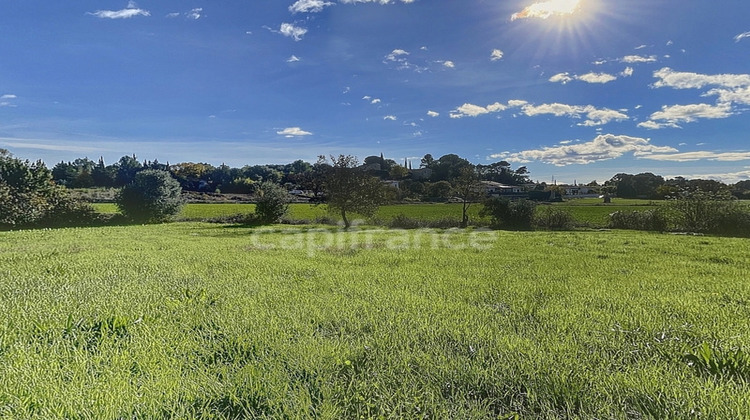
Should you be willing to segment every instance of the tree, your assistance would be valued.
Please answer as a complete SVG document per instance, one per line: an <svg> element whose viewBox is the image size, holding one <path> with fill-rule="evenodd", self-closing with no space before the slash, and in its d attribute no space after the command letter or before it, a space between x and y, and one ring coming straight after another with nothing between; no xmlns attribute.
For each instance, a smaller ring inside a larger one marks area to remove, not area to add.
<svg viewBox="0 0 750 420"><path fill-rule="evenodd" d="M383 183L377 178L370 175L358 168L358 162L355 157L348 155L340 155L338 158L331 156L331 168L325 177L324 186L326 203L330 212L338 212L342 218L346 229L350 228L351 223L346 214L352 212L371 217L385 201L386 195Z"/></svg>
<svg viewBox="0 0 750 420"><path fill-rule="evenodd" d="M160 222L165 221L178 213L184 204L184 200L181 195L182 189L178 181L172 177L169 172L149 169L136 173L133 182L123 187L116 196L116 203L121 212L130 219L141 222Z"/></svg>
<svg viewBox="0 0 750 420"><path fill-rule="evenodd" d="M259 222L265 224L278 222L286 213L288 209L288 204L290 200L289 193L282 187L277 184L270 182L262 182L259 186L257 192L258 196L255 211L256 216Z"/></svg>
<svg viewBox="0 0 750 420"><path fill-rule="evenodd" d="M514 229L519 229L526 230L531 228L535 213L536 205L533 201L525 200L511 201L506 198L494 197L486 200L480 214L484 217L491 217L493 226Z"/></svg>
<svg viewBox="0 0 750 420"><path fill-rule="evenodd" d="M469 166L461 169L459 175L455 180L452 186L452 191L455 196L460 198L462 202L462 218L461 227L467 227L469 222L468 209L473 202L485 197L486 193L483 189L478 176L473 166Z"/></svg>
<svg viewBox="0 0 750 420"><path fill-rule="evenodd" d="M0 226L59 226L88 224L96 218L94 210L88 205L73 200L65 189L55 184L50 170L40 161L33 163L15 158L6 150L0 148Z"/></svg>

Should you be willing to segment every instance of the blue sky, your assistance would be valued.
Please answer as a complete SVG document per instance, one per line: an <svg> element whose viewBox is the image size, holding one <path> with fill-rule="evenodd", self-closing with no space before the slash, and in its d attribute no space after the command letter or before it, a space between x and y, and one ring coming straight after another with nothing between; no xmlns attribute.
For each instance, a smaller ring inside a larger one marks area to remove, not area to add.
<svg viewBox="0 0 750 420"><path fill-rule="evenodd" d="M49 164L85 156L110 163L127 154L174 163L187 161L234 165L314 161L319 154L385 155L398 161L455 153L479 164L507 160L515 166L527 165L534 180L569 182L605 181L616 173L650 171L667 176L707 177L732 182L750 178L750 1L634 0L352 0L102 1L0 1L0 146L23 158L44 160Z"/></svg>

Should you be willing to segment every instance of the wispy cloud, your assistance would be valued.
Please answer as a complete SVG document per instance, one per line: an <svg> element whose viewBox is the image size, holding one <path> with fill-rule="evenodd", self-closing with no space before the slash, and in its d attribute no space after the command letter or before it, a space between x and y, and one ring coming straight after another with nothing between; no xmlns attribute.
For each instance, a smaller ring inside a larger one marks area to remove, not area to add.
<svg viewBox="0 0 750 420"><path fill-rule="evenodd" d="M492 62L497 61L502 59L504 55L504 52L499 49L495 49L491 52L490 59Z"/></svg>
<svg viewBox="0 0 750 420"><path fill-rule="evenodd" d="M398 118L396 116L392 115L388 115L383 118L385 120L392 121L396 121Z"/></svg>
<svg viewBox="0 0 750 420"><path fill-rule="evenodd" d="M298 0L293 4L289 7L289 11L293 13L316 13L321 12L324 8L329 6L333 6L335 3L325 1L321 0Z"/></svg>
<svg viewBox="0 0 750 420"><path fill-rule="evenodd" d="M427 113L427 115L434 118L435 117L437 117L441 114L435 111L429 110Z"/></svg>
<svg viewBox="0 0 750 420"><path fill-rule="evenodd" d="M296 41L300 41L308 31L306 28L298 27L293 24L289 23L282 23L279 30L277 32L287 37L291 37Z"/></svg>
<svg viewBox="0 0 750 420"><path fill-rule="evenodd" d="M580 6L581 0L548 0L550 1L538 2L533 4L525 8L521 11L512 15L511 18L512 21L519 19L534 18L546 19L558 15L569 15L575 12Z"/></svg>
<svg viewBox="0 0 750 420"><path fill-rule="evenodd" d="M734 37L735 42L739 42L743 39L748 38L750 38L750 31L742 33Z"/></svg>
<svg viewBox="0 0 750 420"><path fill-rule="evenodd" d="M384 5L395 3L395 1L393 0L339 0L340 2L341 3L346 4L369 3L375 3L379 4ZM413 3L416 0L400 0L400 2L407 4Z"/></svg>
<svg viewBox="0 0 750 420"><path fill-rule="evenodd" d="M675 148L664 146L656 146L651 144L649 139L620 135L607 134L598 136L591 141L583 143L561 145L553 147L546 147L513 153L505 153L490 155L494 159L501 159L511 162L526 163L538 161L558 166L583 165L601 161L615 159L627 154L632 154L637 157L657 153L665 153L678 152Z"/></svg>
<svg viewBox="0 0 750 420"><path fill-rule="evenodd" d="M413 64L408 60L409 52L405 50L401 49L394 49L393 51L385 56L383 62L390 65L395 64L397 70L413 70L419 73L423 72L427 70L427 68Z"/></svg>
<svg viewBox="0 0 750 420"><path fill-rule="evenodd" d="M640 156L641 158L660 161L687 162L705 160L711 161L732 162L750 160L750 152L723 152L701 151L696 151L694 152L673 153L665 154L653 154Z"/></svg>
<svg viewBox="0 0 750 420"><path fill-rule="evenodd" d="M657 88L666 87L677 89L700 89L709 86L717 86L727 88L737 88L750 86L750 74L731 74L707 75L690 72L681 72L672 70L671 68L666 67L654 72L654 78L660 79L652 85Z"/></svg>
<svg viewBox="0 0 750 420"><path fill-rule="evenodd" d="M0 99L15 99L18 97L14 94L2 94L4 95L0 96Z"/></svg>
<svg viewBox="0 0 750 420"><path fill-rule="evenodd" d="M605 73L598 73L592 72L581 75L570 75L568 72L555 74L547 80L554 83L559 83L566 84L574 80L582 81L588 83L597 83L604 84L612 81L617 80L617 76Z"/></svg>
<svg viewBox="0 0 750 420"><path fill-rule="evenodd" d="M115 11L111 10L100 10L93 12L88 12L87 14L95 16L99 18L114 19L124 19L131 18L137 16L150 16L150 12L146 10L138 8L135 2L131 1L125 9Z"/></svg>
<svg viewBox="0 0 750 420"><path fill-rule="evenodd" d="M191 19L196 20L200 19L202 16L203 9L201 8L194 8L186 14L187 18Z"/></svg>
<svg viewBox="0 0 750 420"><path fill-rule="evenodd" d="M289 63L297 62L301 61L301 59L295 55L292 55L285 61Z"/></svg>
<svg viewBox="0 0 750 420"><path fill-rule="evenodd" d="M278 135L282 135L288 138L307 136L314 134L303 130L299 127L289 127L277 132Z"/></svg>
<svg viewBox="0 0 750 420"><path fill-rule="evenodd" d="M453 61L447 60L445 61L443 61L442 64L444 67L451 68L451 69L455 68L455 64Z"/></svg>
<svg viewBox="0 0 750 420"><path fill-rule="evenodd" d="M626 63L646 63L655 62L659 59L654 55L649 56L629 55L620 59L621 62Z"/></svg>

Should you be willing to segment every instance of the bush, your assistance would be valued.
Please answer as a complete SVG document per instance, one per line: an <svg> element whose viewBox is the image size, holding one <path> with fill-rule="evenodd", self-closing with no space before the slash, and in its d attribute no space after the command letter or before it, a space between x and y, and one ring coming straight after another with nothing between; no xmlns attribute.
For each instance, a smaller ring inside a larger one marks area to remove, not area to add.
<svg viewBox="0 0 750 420"><path fill-rule="evenodd" d="M737 221L742 219L742 214L747 212L736 200L732 200L728 193L712 193L699 190L683 193L667 205L677 216L677 228L683 231L702 233L720 233L733 230L731 225L727 226L732 220Z"/></svg>
<svg viewBox="0 0 750 420"><path fill-rule="evenodd" d="M258 198L255 210L255 214L259 222L263 224L277 223L287 212L290 199L289 193L284 188L273 182L262 182L258 189Z"/></svg>
<svg viewBox="0 0 750 420"><path fill-rule="evenodd" d="M573 217L569 212L554 206L546 206L535 213L534 218L533 225L538 228L549 230L569 230L574 227L575 221Z"/></svg>
<svg viewBox="0 0 750 420"><path fill-rule="evenodd" d="M484 202L484 206L480 211L480 217L490 217L492 226L501 228L526 230L531 229L536 207L534 202L526 200L511 201L505 198L492 197Z"/></svg>
<svg viewBox="0 0 750 420"><path fill-rule="evenodd" d="M33 164L28 161L23 161L14 157L4 149L0 149L0 227L7 228L22 227L82 226L98 222L98 216L92 207L76 200L71 197L66 189L54 184L51 171L40 161Z"/></svg>
<svg viewBox="0 0 750 420"><path fill-rule="evenodd" d="M178 181L172 177L169 172L158 170L144 170L136 174L133 182L123 187L116 196L116 203L120 211L130 220L141 222L163 222L178 214L184 203L182 196L182 189Z"/></svg>
<svg viewBox="0 0 750 420"><path fill-rule="evenodd" d="M618 211L609 215L609 227L615 229L626 229L663 232L669 230L672 224L670 221L671 218L665 209L654 209L656 210L636 211Z"/></svg>

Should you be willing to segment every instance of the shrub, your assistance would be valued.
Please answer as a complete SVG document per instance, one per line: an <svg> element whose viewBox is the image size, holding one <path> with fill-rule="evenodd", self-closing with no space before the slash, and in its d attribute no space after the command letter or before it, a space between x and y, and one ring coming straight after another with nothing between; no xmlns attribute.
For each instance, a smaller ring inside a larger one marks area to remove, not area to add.
<svg viewBox="0 0 750 420"><path fill-rule="evenodd" d="M573 217L569 212L554 206L546 206L535 213L533 223L534 227L550 230L569 230L574 227L575 221Z"/></svg>
<svg viewBox="0 0 750 420"><path fill-rule="evenodd" d="M534 202L526 200L511 201L505 198L492 197L484 202L484 206L480 211L480 216L485 217L489 216L491 218L493 227L507 228L512 229L531 229L533 219L536 207Z"/></svg>
<svg viewBox="0 0 750 420"><path fill-rule="evenodd" d="M172 177L169 172L158 170L144 170L136 174L133 182L123 187L116 196L116 203L121 212L129 219L141 222L163 222L178 214L184 203L181 193L182 189L178 181Z"/></svg>
<svg viewBox="0 0 750 420"><path fill-rule="evenodd" d="M91 224L99 220L93 208L72 198L66 189L54 184L51 171L40 161L32 164L28 160L23 161L14 157L4 149L0 149L0 227L8 228L12 227L59 226L78 226Z"/></svg>
<svg viewBox="0 0 750 420"><path fill-rule="evenodd" d="M275 183L266 181L260 184L257 192L258 196L257 202L255 210L255 214L259 222L264 224L277 223L287 212L290 199L289 194L284 188Z"/></svg>
<svg viewBox="0 0 750 420"><path fill-rule="evenodd" d="M616 229L627 229L663 232L669 230L672 224L668 212L663 209L653 209L655 210L637 211L618 211L609 215L609 227Z"/></svg>

